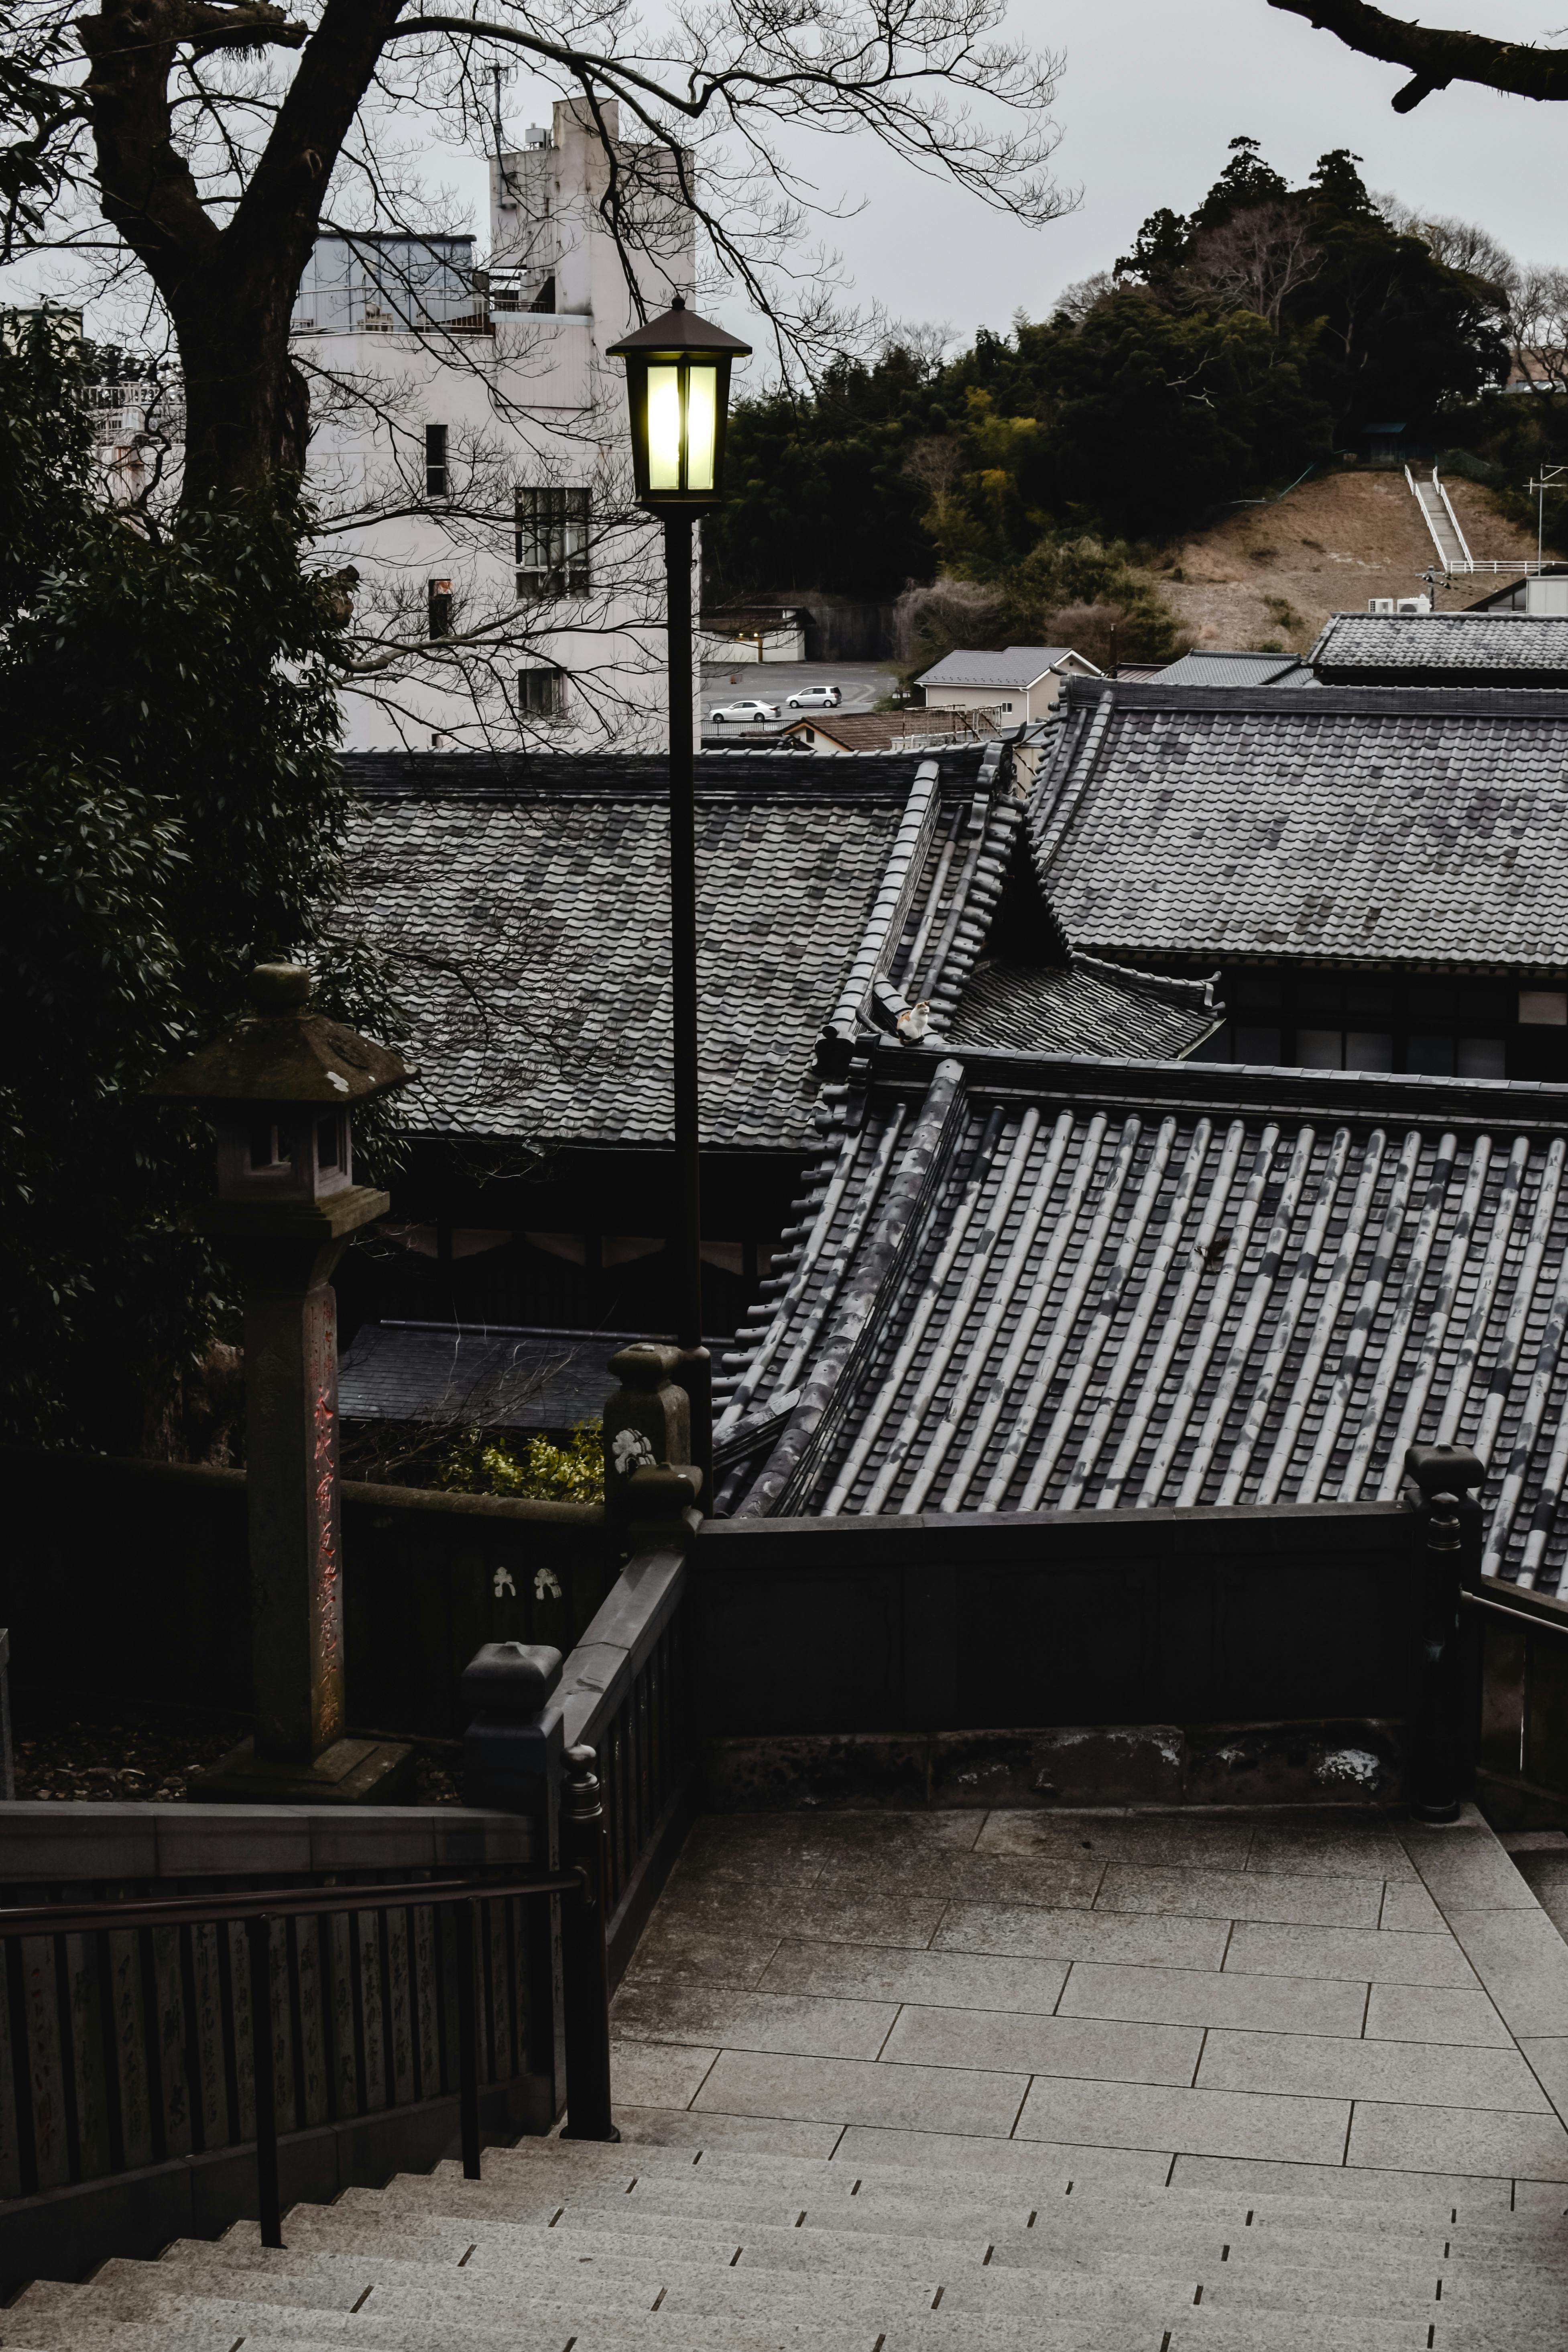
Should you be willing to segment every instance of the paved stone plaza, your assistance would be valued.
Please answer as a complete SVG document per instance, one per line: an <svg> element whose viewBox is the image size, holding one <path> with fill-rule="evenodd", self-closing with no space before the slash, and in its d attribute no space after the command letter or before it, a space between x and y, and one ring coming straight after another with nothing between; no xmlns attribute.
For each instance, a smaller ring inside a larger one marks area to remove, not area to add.
<svg viewBox="0 0 1568 2352"><path fill-rule="evenodd" d="M866 1812L707 1817L695 1828L617 1999L617 2104L625 2129L879 2162L959 2161L996 2170L1065 2150L1086 2175L1155 2182L1278 2181L1307 2189L1393 2188L1521 2181L1525 2201L1558 2202L1545 2184L1568 2182L1568 1948L1479 1814L1447 1829L1352 1814L1067 1814L981 1811L921 1814Z"/></svg>
<svg viewBox="0 0 1568 2352"><path fill-rule="evenodd" d="M977 1811L710 1818L698 1824L618 1998L618 2146L540 2137L486 2152L479 2182L452 2163L289 2211L277 2252L243 2221L216 2242L175 2241L156 2262L108 2261L86 2284L37 2281L0 2318L0 2343L37 2352L1560 2352L1568 2336L1568 1948L1479 1817L1437 1831L1377 1819Z"/></svg>

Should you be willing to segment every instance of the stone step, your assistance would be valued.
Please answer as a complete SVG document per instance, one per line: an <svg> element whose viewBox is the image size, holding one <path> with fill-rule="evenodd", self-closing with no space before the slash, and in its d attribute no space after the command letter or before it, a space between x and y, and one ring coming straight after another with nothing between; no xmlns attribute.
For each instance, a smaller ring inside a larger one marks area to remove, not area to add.
<svg viewBox="0 0 1568 2352"><path fill-rule="evenodd" d="M1134 2212L1152 2204L1212 2209L1224 2218L1250 2210L1283 2220L1297 2212L1321 2222L1331 2196L1336 2226L1381 2228L1400 2218L1440 2227L1473 2210L1475 2219L1527 2229L1548 2225L1554 2217L1495 2210L1478 2182L1473 2209L1461 2198L1428 2191L1390 2197L1384 2178L1347 2172L1330 2176L1334 2189L1295 2195L1262 2181L1256 2189L1222 2189L1077 2179L1070 2162L1046 2161L1021 2176L1014 2165L998 2170L997 2148L1021 2155L1019 2143L975 2141L975 2162L963 2169L920 2166L917 2189L910 2185L910 2165L781 2156L761 2156L723 2147L701 2150L640 2146L631 2149L530 2137L509 2148L484 2152L485 2185L548 2166L558 2191L570 2192L574 2176L616 2179L624 2188L635 2178L703 2179L738 2186L774 2181L788 2193L815 2179L827 2190L848 2194L855 2178L863 2183L859 2193L903 2193L942 2203L956 2194L967 2204L978 2201L977 2179L987 2175L1015 2195L1067 2195L1080 2199ZM461 2179L461 2166L443 2163L433 2176L402 2176L409 2179Z"/></svg>
<svg viewBox="0 0 1568 2352"><path fill-rule="evenodd" d="M342 2333L320 2337L279 2330L294 2315L258 2309L243 2330L244 2352L444 2352L469 2343L481 2352L1159 2352L1167 2332L1156 2325L1080 2315L1059 2322L1049 2317L943 2320L940 2313L919 2322L874 2332L870 2324L795 2329L786 2324L755 2328L661 2313L644 2315L631 2331L600 2319L534 2335L521 2333L515 2321L500 2318L489 2325L377 2321L364 2312L342 2322ZM6 2336L6 2352L235 2352L236 2320L195 2328L99 2320L80 2313L57 2331L36 2334L26 2346Z"/></svg>
<svg viewBox="0 0 1568 2352"><path fill-rule="evenodd" d="M672 2200L658 2193L647 2205L636 2192L605 2203L561 2208L551 2234L595 2237L659 2235L672 2244L752 2250L782 2242L873 2237L889 2244L901 2240L922 2263L967 2266L994 2247L993 2261L1044 2260L1047 2246L1137 2245L1181 2252L1184 2262L1218 2262L1222 2242L1260 2252L1267 2245L1274 2261L1438 2264L1454 2233L1431 2230L1345 2242L1342 2233L1304 2224L1266 2232L1247 2229L1245 2209L1220 2225L1205 2216L1142 2212L1133 2230L1125 2217L1062 2200L1034 2216L1012 2207L998 2216L918 2209L912 2227L900 2209L861 2201L814 2210L809 2205L769 2221L669 2210ZM467 2207L461 2226L481 2231L531 2229L488 2210L489 2193L459 2181L435 2197L437 2208ZM385 2220L389 2232L429 2227L433 2218L409 2204L396 2221ZM378 2192L359 2192L352 2208L357 2224L376 2216ZM951 2230L972 2224L972 2235L937 2238L934 2226L941 2221ZM310 2225L318 2233L333 2230L332 2222L318 2220ZM392 2200L380 2200L384 2217ZM340 2214L342 2206L316 2211Z"/></svg>

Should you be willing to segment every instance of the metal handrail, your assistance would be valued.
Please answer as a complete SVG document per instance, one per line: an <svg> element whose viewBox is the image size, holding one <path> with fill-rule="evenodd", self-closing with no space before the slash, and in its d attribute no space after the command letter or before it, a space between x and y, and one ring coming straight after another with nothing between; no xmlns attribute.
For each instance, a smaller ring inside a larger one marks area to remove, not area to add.
<svg viewBox="0 0 1568 2352"><path fill-rule="evenodd" d="M569 2053L566 2134L580 2138L618 2140L610 2112L608 1993L605 1958L604 1822L591 1748L572 1750L571 1808L563 1825L571 1857L570 1867L526 1879L413 1881L318 1889L271 1888L211 1897L135 1899L67 1906L0 1908L0 1947L27 1936L64 1936L154 1927L245 1926L247 1946L256 2127L256 2164L261 2243L275 2249L283 2247L272 2017L272 1925L277 1920L396 1906L455 1906L458 1948L458 2066L461 2151L465 2179L480 2179L478 2013L476 1997L476 1909L480 1903L528 1897L574 1896L566 1920L565 2023Z"/></svg>
<svg viewBox="0 0 1568 2352"><path fill-rule="evenodd" d="M0 1909L0 1938L36 1933L91 1933L104 1928L239 1923L259 1913L271 1916L313 1916L378 1907L384 1904L437 1903L582 1892L581 1877L575 1871L527 1881L405 1881L362 1886L347 1885L322 1890L279 1888L229 1895L220 1899L195 1897L111 1900L72 1907L50 1906Z"/></svg>

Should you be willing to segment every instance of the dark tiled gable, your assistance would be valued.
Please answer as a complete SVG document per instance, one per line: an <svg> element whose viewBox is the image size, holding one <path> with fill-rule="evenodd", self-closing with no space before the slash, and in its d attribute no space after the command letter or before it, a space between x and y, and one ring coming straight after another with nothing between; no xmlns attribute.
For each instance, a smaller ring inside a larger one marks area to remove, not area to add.
<svg viewBox="0 0 1568 2352"><path fill-rule="evenodd" d="M1132 971L1079 955L1066 965L1029 966L1008 962L987 963L975 972L957 1007L948 1032L955 1045L998 1048L1027 1053L1094 1053L1182 1059L1214 1034L1222 1018L1209 982L1185 981Z"/></svg>
<svg viewBox="0 0 1568 2352"><path fill-rule="evenodd" d="M735 1465L728 1501L747 1515L1049 1509L1369 1500L1395 1496L1406 1445L1433 1438L1473 1445L1487 1463L1488 1570L1554 1590L1568 1546L1568 1422L1567 1089L1160 1065L1026 1061L973 1054L923 1061L925 1084L882 1055L868 1097L840 1092L838 1141L818 1169L773 1313L725 1369L720 1457Z"/></svg>
<svg viewBox="0 0 1568 2352"><path fill-rule="evenodd" d="M1331 616L1308 658L1316 676L1326 684L1383 680L1499 684L1517 680L1525 685L1568 686L1568 616L1465 612L1425 614L1342 614Z"/></svg>
<svg viewBox="0 0 1568 2352"><path fill-rule="evenodd" d="M1317 960L1328 965L1506 972L1559 978L1568 970L1568 693L1323 688L1305 695L1071 681L1055 749L1043 764L1029 821L1037 877L1075 946L1115 959Z"/></svg>
<svg viewBox="0 0 1568 2352"><path fill-rule="evenodd" d="M351 840L355 907L372 937L405 960L423 1076L409 1098L410 1125L426 1132L595 1143L657 1144L669 1138L667 785L659 762L647 760L510 760L429 755L349 761L363 804ZM698 762L705 1139L720 1146L799 1150L816 1139L814 1045L885 910L896 945L910 902L934 898L940 919L928 929L929 954L965 971L979 944L950 903L957 887L979 888L992 782L980 785L981 747L934 757L822 762L731 755Z"/></svg>

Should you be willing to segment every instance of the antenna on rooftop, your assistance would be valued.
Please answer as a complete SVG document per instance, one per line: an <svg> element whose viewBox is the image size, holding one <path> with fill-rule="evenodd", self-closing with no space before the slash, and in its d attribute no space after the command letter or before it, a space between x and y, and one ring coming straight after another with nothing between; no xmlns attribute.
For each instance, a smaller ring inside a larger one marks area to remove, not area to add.
<svg viewBox="0 0 1568 2352"><path fill-rule="evenodd" d="M499 165L502 157L504 146L501 103L501 91L504 83L510 79L513 70L511 67L495 61L489 68L493 89L493 107L496 158Z"/></svg>

